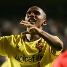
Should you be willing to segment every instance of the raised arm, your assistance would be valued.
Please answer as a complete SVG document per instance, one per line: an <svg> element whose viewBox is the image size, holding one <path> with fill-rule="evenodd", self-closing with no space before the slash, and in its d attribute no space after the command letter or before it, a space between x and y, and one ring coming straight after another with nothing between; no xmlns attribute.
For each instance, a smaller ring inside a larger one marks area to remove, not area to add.
<svg viewBox="0 0 67 67"><path fill-rule="evenodd" d="M37 31L39 36L40 36L46 40L48 44L54 48L59 50L63 48L63 43L59 38L48 33L42 30L38 29L38 31Z"/></svg>
<svg viewBox="0 0 67 67"><path fill-rule="evenodd" d="M52 35L46 32L41 29L40 29L26 21L21 21L20 24L24 25L29 28L29 30L23 33L26 34L34 34L32 35L36 34L43 38L49 45L58 50L59 50L63 48L63 43L59 38Z"/></svg>

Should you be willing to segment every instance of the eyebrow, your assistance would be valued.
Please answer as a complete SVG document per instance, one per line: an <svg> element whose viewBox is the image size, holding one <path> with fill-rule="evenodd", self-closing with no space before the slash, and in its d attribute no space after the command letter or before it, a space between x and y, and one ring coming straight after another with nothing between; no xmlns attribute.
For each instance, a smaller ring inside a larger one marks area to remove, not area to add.
<svg viewBox="0 0 67 67"><path fill-rule="evenodd" d="M36 13L36 11L39 15L40 13L40 12L36 10L32 10L34 11L27 11L26 14L31 13L31 12Z"/></svg>

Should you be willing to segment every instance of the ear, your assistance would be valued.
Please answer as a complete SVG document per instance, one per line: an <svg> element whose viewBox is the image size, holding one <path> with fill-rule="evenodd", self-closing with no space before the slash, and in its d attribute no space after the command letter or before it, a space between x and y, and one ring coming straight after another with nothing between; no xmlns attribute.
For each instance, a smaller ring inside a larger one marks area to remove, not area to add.
<svg viewBox="0 0 67 67"><path fill-rule="evenodd" d="M43 25L47 25L47 20L43 20L42 26Z"/></svg>

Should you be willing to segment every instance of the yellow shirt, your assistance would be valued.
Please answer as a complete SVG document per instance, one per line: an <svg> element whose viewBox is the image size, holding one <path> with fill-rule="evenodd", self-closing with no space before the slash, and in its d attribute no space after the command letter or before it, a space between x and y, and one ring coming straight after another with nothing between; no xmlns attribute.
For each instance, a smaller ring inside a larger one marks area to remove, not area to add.
<svg viewBox="0 0 67 67"><path fill-rule="evenodd" d="M55 58L59 55L61 51L56 51L50 47L46 41L42 38L39 39L32 42L28 42L24 40L24 36L23 34L21 38L21 35L10 35L12 36L8 36L2 37L0 39L0 55L4 56L8 56L8 61L5 62L5 64L9 66L6 67L38 67L38 65L41 67L52 67L52 63ZM38 47L36 46L40 44L44 45L43 46L41 51L40 52L38 48L36 48ZM40 41L41 39L41 43Z"/></svg>

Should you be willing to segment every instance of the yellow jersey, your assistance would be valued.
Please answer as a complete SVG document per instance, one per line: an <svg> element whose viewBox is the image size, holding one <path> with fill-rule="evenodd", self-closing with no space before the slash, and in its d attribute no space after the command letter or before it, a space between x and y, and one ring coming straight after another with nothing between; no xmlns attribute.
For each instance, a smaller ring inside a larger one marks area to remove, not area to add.
<svg viewBox="0 0 67 67"><path fill-rule="evenodd" d="M22 38L21 35L14 35L8 36L4 36L0 38L0 55L5 56L9 57L8 58L8 61L4 63L8 66L6 67L52 67L53 60L59 55L61 51L55 51L55 50L50 47L52 46L48 46L50 45L42 38L40 38L32 42L26 41L25 42L24 36L26 36L22 34ZM41 44L42 44L42 50L39 51L38 47L36 46L40 44Z"/></svg>

